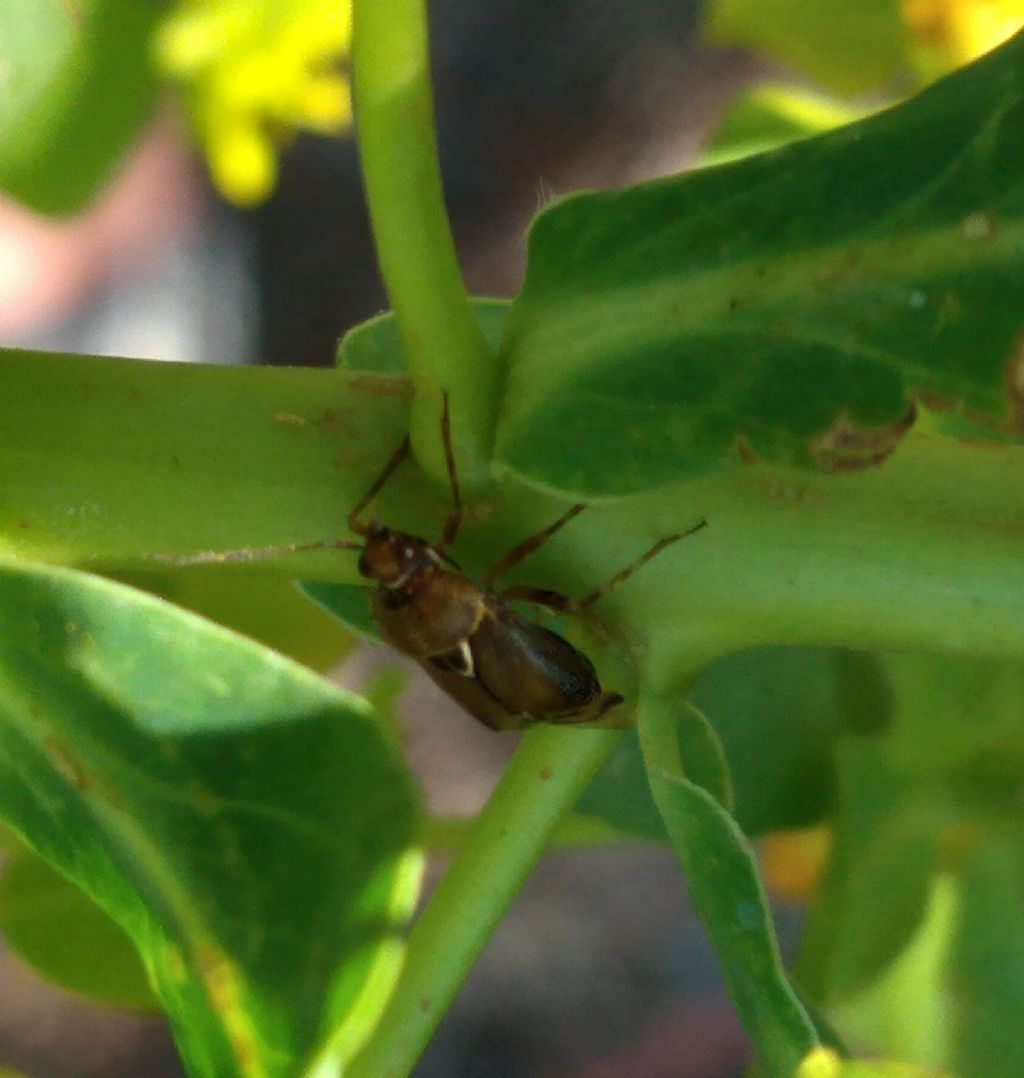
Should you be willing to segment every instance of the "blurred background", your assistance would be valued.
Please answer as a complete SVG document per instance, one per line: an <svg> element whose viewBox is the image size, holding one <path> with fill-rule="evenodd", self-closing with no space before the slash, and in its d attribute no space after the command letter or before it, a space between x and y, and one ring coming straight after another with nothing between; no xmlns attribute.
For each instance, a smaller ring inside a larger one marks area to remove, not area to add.
<svg viewBox="0 0 1024 1078"><path fill-rule="evenodd" d="M262 203L210 177L170 86L165 104L91 209L61 221L36 216L11 202L0 201L0 343L7 346L185 361L329 366L343 331L386 307L366 217L353 138L299 133L280 159L273 189ZM551 197L581 188L615 187L691 167L740 92L770 74L810 86L806 68L731 44L710 44L700 0L518 0L507 2L432 0L430 8L442 172L459 255L471 294L511 297L523 278L525 229L534 213ZM748 1050L721 987L703 932L681 897L675 858L662 846L636 845L550 853L495 936L417 1071L418 1078L617 1078L726 1078L744 1073ZM35 1078L168 1077L182 1073L162 1021L92 1004L45 984L21 959L0 949L0 1062ZM470 814L481 806L516 738L496 737L460 713L410 667L411 685L401 705L409 754L437 814ZM869 3L850 16L845 5L810 0L826 33L845 34L885 6L924 40L949 32L938 4ZM855 108L869 108L910 89L918 76L894 63L883 79L845 87ZM350 659L338 676L356 684L394 657L366 648ZM799 927L799 902L778 895L781 939L792 943ZM787 3L764 3L783 21Z"/></svg>

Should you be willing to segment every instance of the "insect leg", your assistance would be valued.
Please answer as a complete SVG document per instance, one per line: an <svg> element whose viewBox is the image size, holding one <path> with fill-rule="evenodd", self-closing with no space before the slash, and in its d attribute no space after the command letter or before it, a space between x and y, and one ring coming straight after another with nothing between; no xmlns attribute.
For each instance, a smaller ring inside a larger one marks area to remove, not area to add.
<svg viewBox="0 0 1024 1078"><path fill-rule="evenodd" d="M686 531L675 535L668 536L660 540L640 557L628 565L591 593L574 603L575 611L584 610L612 590L619 586L639 569L670 545L693 534L707 525L706 519L701 519L698 523Z"/></svg>
<svg viewBox="0 0 1024 1078"><path fill-rule="evenodd" d="M487 587L508 572L541 546L566 524L587 507L581 502L570 508L566 513L546 528L525 539L512 550L484 575L483 582Z"/></svg>
<svg viewBox="0 0 1024 1078"><path fill-rule="evenodd" d="M453 543L459 531L462 522L463 510L452 443L448 392L444 390L443 399L442 426L442 438L452 499L452 507L445 521L440 547L446 547Z"/></svg>
<svg viewBox="0 0 1024 1078"><path fill-rule="evenodd" d="M573 599L561 593L548 589L526 585L514 585L503 589L497 594L501 601L516 600L542 607L556 613L571 615L577 612L578 605Z"/></svg>
<svg viewBox="0 0 1024 1078"><path fill-rule="evenodd" d="M381 473L350 513L348 519L348 525L351 530L358 535L365 536L368 531L368 526L358 519L407 456L410 448L408 435L391 456Z"/></svg>

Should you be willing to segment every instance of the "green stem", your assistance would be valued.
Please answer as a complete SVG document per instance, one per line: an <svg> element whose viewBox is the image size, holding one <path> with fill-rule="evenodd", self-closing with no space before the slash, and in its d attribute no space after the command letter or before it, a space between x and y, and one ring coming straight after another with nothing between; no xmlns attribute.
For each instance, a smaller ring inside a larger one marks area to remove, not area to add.
<svg viewBox="0 0 1024 1078"><path fill-rule="evenodd" d="M596 817L571 814L559 822L548 844L549 849L575 849L599 847L634 846L637 842L656 841L645 836L626 835L623 831ZM434 817L427 821L424 845L431 852L457 853L463 848L472 835L477 820L471 818L455 817Z"/></svg>
<svg viewBox="0 0 1024 1078"><path fill-rule="evenodd" d="M465 844L411 930L404 968L394 995L370 1042L348 1070L348 1078L399 1078L409 1073L476 959L545 848L556 825L573 804L619 738L622 731L580 728L569 730L544 725L528 731Z"/></svg>
<svg viewBox="0 0 1024 1078"><path fill-rule="evenodd" d="M493 436L499 371L470 307L458 265L444 201L434 128L425 0L356 0L354 7L353 66L357 124L366 192L381 271L399 325L409 369L418 390L411 426L418 456L435 477L444 477L444 456L437 434L441 389L450 391L453 434L463 484L470 487L483 484Z"/></svg>

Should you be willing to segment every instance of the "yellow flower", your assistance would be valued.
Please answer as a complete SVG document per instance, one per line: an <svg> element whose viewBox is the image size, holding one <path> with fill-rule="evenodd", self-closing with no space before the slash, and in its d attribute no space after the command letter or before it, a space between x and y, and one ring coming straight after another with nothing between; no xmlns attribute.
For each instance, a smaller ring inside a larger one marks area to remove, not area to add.
<svg viewBox="0 0 1024 1078"><path fill-rule="evenodd" d="M964 64L1002 43L1024 25L1024 0L902 0L903 21L934 62L947 69Z"/></svg>
<svg viewBox="0 0 1024 1078"><path fill-rule="evenodd" d="M805 901L813 894L827 863L831 851L832 841L831 829L824 824L808 828L774 832L764 835L758 844L766 885L773 894L794 902Z"/></svg>
<svg viewBox="0 0 1024 1078"><path fill-rule="evenodd" d="M207 156L214 183L227 199L239 205L252 205L268 197L276 181L278 152L299 129L330 135L343 132L351 124L351 90L340 64L351 44L351 7L342 0L179 0L158 32L156 47L159 66L184 87L193 125Z"/></svg>

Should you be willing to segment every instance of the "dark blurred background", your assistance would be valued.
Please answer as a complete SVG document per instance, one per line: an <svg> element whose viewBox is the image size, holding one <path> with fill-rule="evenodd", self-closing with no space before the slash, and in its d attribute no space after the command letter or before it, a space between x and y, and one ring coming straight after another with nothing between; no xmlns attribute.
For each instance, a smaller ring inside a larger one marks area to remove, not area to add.
<svg viewBox="0 0 1024 1078"><path fill-rule="evenodd" d="M341 332L385 307L365 213L354 142L302 137L283 161L279 187L269 203L249 214L228 209L214 197L178 120L168 108L96 207L74 222L43 222L0 202L0 340L6 345L166 359L225 363L330 364ZM754 62L741 54L702 50L695 35L701 4L694 0L465 2L433 0L431 8L437 112L443 175L459 253L471 293L514 295L524 270L524 228L547 198L576 189L617 186L687 168L727 101L755 74ZM728 1006L702 931L685 903L674 857L663 848L636 846L549 854L498 932L416 1072L418 1078L618 1078L725 1078L743 1073L747 1047ZM32 1078L159 1078L182 1073L162 1022L92 1005L45 985L16 958L0 951L0 1066L17 1067ZM430 686L417 682L404 702L409 751L436 811L470 813L480 806L513 745L461 715ZM384 657L365 651L349 663L341 676L356 681Z"/></svg>

